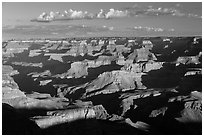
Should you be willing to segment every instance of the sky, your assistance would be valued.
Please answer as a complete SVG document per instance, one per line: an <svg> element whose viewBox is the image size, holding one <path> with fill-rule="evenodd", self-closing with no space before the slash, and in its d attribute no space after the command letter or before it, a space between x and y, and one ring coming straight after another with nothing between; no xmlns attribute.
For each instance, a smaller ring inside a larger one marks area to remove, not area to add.
<svg viewBox="0 0 204 137"><path fill-rule="evenodd" d="M10 38L24 38L47 37L92 36L161 36L165 35L166 36L198 35L202 35L202 3L196 2L146 2L91 2L35 2L2 2L2 15L3 39Z"/></svg>

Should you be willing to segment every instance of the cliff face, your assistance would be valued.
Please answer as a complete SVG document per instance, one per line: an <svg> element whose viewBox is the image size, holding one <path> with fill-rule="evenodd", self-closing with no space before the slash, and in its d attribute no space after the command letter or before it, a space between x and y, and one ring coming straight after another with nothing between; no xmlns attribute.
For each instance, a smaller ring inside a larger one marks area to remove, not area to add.
<svg viewBox="0 0 204 137"><path fill-rule="evenodd" d="M188 56L186 57L179 57L176 62L177 67L179 64L189 65L187 64L200 64L199 57L200 56Z"/></svg>
<svg viewBox="0 0 204 137"><path fill-rule="evenodd" d="M153 47L153 43L152 45L151 41L143 41L142 47L138 49L136 49L128 56L128 60L134 60L132 61L137 63L141 62L145 62L144 61L146 62L150 60L153 61L157 60L156 56L151 52L151 51Z"/></svg>
<svg viewBox="0 0 204 137"><path fill-rule="evenodd" d="M13 80L12 76L18 74L18 71L14 70L13 69L11 66L6 66L4 65L2 69L2 97L3 101L4 99L6 100L11 98L11 99L19 97L25 97L25 94L21 91L20 91L18 86L16 82Z"/></svg>
<svg viewBox="0 0 204 137"><path fill-rule="evenodd" d="M120 91L124 91L136 89L144 89L145 87L141 82L141 75L144 75L141 73L135 74L135 73L124 71L120 70L122 71L118 71L106 72L98 76L98 78L86 86L86 91L85 95L86 97L95 95L103 93L104 94L108 94Z"/></svg>
<svg viewBox="0 0 204 137"><path fill-rule="evenodd" d="M121 69L128 71L138 73L144 72L148 72L152 70L156 70L162 68L162 66L164 62L146 62L142 63L129 64L123 65L125 66Z"/></svg>
<svg viewBox="0 0 204 137"><path fill-rule="evenodd" d="M25 50L29 50L27 49L31 46L30 43L24 42L26 43L18 42L8 42L6 46L6 48L5 53L9 54L10 52L12 54L17 53L21 53Z"/></svg>
<svg viewBox="0 0 204 137"><path fill-rule="evenodd" d="M54 77L67 78L77 78L86 77L88 74L88 68L95 68L105 65L110 65L112 61L114 61L116 57L112 56L100 56L95 60L90 60L84 59L86 60L82 61L75 62L71 64L71 67L66 73L58 74Z"/></svg>
<svg viewBox="0 0 204 137"><path fill-rule="evenodd" d="M28 67L26 66L37 67L41 67L42 69L43 65L42 63L34 63L20 62L14 62L11 64L23 66Z"/></svg>
<svg viewBox="0 0 204 137"><path fill-rule="evenodd" d="M75 62L71 64L71 68L68 70L67 75L68 78L77 78L88 75L87 68L87 63L79 62Z"/></svg>

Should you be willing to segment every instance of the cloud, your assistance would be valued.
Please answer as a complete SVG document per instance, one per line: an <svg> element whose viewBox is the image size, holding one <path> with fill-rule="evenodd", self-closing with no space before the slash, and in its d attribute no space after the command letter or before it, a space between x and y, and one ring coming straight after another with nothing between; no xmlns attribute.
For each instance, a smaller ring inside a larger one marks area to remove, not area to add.
<svg viewBox="0 0 204 137"><path fill-rule="evenodd" d="M119 10L111 8L108 12L106 12L102 9L97 13L96 14L87 12L88 11L80 11L69 9L68 11L66 10L63 12L62 13L58 12L54 12L52 11L49 13L44 12L37 17L36 19L30 21L46 22L49 22L57 20L65 20L84 19L93 19L95 18L100 19L104 19L117 18L133 16L168 16L185 17L198 18L202 18L202 17L196 14L190 13L184 13L179 10L175 8L165 8L161 7L155 8L151 5L147 6L141 6L137 4L136 4L131 7L124 8L123 10ZM177 4L176 6L177 8L181 5Z"/></svg>
<svg viewBox="0 0 204 137"><path fill-rule="evenodd" d="M120 17L124 17L128 16L128 11L127 10L123 11L119 10L111 9L109 11L105 16L107 18L111 18Z"/></svg>
<svg viewBox="0 0 204 137"><path fill-rule="evenodd" d="M105 18L106 15L104 10L102 8L98 14L97 13L97 18Z"/></svg>
<svg viewBox="0 0 204 137"><path fill-rule="evenodd" d="M31 21L48 22L57 20L61 20L78 19L86 19L101 18L106 19L122 17L128 16L128 11L116 10L112 8L106 13L102 8L98 14L88 13L89 12L85 11L86 12L80 11L69 9L68 11L66 10L62 13L58 12L54 12L52 11L49 13L44 12L41 14L35 19L31 20Z"/></svg>
<svg viewBox="0 0 204 137"><path fill-rule="evenodd" d="M91 13L86 12L88 11L82 12L84 11L78 11L70 9L68 12L65 12L65 17L72 19L78 19L89 18L93 18L93 14Z"/></svg>
<svg viewBox="0 0 204 137"><path fill-rule="evenodd" d="M36 20L32 20L35 21L50 21L59 20L78 19L82 19L87 18L85 19L93 18L94 16L94 14L90 13L89 14L86 10L85 12L81 11L73 10L71 9L67 11L66 10L62 13L58 12L53 12L52 10L49 14L44 12L40 15L39 16Z"/></svg>

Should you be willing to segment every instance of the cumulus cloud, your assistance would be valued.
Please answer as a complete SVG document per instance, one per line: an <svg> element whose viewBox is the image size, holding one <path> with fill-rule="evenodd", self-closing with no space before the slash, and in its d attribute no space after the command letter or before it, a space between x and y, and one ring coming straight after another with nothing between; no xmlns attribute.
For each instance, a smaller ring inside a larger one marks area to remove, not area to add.
<svg viewBox="0 0 204 137"><path fill-rule="evenodd" d="M66 14L65 12L65 16L66 16L71 19L79 19L88 18L92 18L92 15L86 11L85 12L81 11L78 11L70 9Z"/></svg>
<svg viewBox="0 0 204 137"><path fill-rule="evenodd" d="M102 8L98 14L97 13L97 18L105 18L106 14L104 10Z"/></svg>
<svg viewBox="0 0 204 137"><path fill-rule="evenodd" d="M128 16L128 11L127 10L123 11L119 10L111 9L109 11L105 16L107 18L121 17L124 17Z"/></svg>
<svg viewBox="0 0 204 137"><path fill-rule="evenodd" d="M102 18L107 19L111 18L115 18L128 16L128 11L126 10L127 11L117 10L112 8L106 13L102 8L98 14L96 14L90 13L86 11L85 12L81 11L74 10L70 9L68 11L66 10L62 13L58 12L54 12L52 11L49 13L43 12L40 16L39 14L39 18L38 16L37 19L31 21L52 21L57 20L74 19L85 19Z"/></svg>
<svg viewBox="0 0 204 137"><path fill-rule="evenodd" d="M57 12L55 12L51 11L50 13L46 13L44 12L37 18L37 22L38 20L40 21L44 21L42 20L47 21L59 20L66 19L80 19L89 18L93 18L94 16L94 14L90 13L89 14L86 10L85 12L81 11L74 10L71 9L67 11L66 9L63 13Z"/></svg>
<svg viewBox="0 0 204 137"><path fill-rule="evenodd" d="M54 19L50 17L47 13L43 12L40 16L39 14L39 17L36 19L40 21L41 20L50 21Z"/></svg>

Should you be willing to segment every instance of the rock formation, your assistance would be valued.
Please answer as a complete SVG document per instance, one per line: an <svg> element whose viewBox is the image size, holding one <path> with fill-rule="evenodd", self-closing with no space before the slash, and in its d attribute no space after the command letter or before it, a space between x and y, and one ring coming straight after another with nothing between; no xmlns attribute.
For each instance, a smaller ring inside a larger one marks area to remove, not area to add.
<svg viewBox="0 0 204 137"><path fill-rule="evenodd" d="M75 62L71 64L71 68L66 72L68 73L65 73L57 75L58 76L62 78L78 78L88 75L87 68L87 63L83 62Z"/></svg>
<svg viewBox="0 0 204 137"><path fill-rule="evenodd" d="M45 128L49 128L47 127L53 126L64 123L75 121L79 119L86 119L95 118L95 113L93 109L89 108L80 108L76 109L72 109L60 111L48 111L46 116L40 116L34 117L32 118L40 128L44 129Z"/></svg>
<svg viewBox="0 0 204 137"><path fill-rule="evenodd" d="M146 62L142 63L129 64L123 65L125 66L121 69L124 70L137 73L146 72L148 72L152 70L156 70L162 68L163 66L163 62Z"/></svg>
<svg viewBox="0 0 204 137"><path fill-rule="evenodd" d="M12 62L12 64L17 65L28 67L28 66L35 67L41 67L42 69L43 65L42 63L34 63L20 62Z"/></svg>
<svg viewBox="0 0 204 137"><path fill-rule="evenodd" d="M192 64L199 64L200 63L199 58L198 56L189 56L185 57L179 57L176 62L177 67L179 64L185 64L183 65Z"/></svg>
<svg viewBox="0 0 204 137"><path fill-rule="evenodd" d="M44 81L40 81L40 86L42 86L46 85L51 82L53 81L51 80L42 80Z"/></svg>
<svg viewBox="0 0 204 137"><path fill-rule="evenodd" d="M34 57L40 55L42 53L38 53L42 51L39 49L35 50L30 50L29 55L29 57Z"/></svg>
<svg viewBox="0 0 204 137"><path fill-rule="evenodd" d="M120 91L123 91L137 89L144 89L145 87L141 82L141 77L142 73L135 74L135 73L124 71L120 71L104 72L103 74L99 75L97 79L93 81L89 84L86 87L86 92L85 96L91 96L103 93L104 94L108 94Z"/></svg>
<svg viewBox="0 0 204 137"><path fill-rule="evenodd" d="M45 70L45 71L40 73L36 72L32 72L26 75L30 76L31 74L31 77L35 78L42 77L46 77L51 76L51 74L50 70Z"/></svg>

